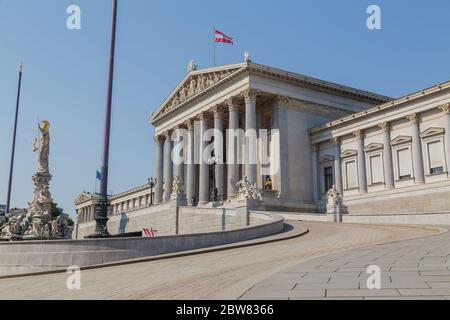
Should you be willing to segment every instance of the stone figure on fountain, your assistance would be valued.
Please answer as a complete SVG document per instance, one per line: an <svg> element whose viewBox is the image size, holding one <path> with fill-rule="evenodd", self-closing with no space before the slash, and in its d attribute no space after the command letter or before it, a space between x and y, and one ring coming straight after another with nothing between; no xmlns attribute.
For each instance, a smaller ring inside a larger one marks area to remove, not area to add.
<svg viewBox="0 0 450 320"><path fill-rule="evenodd" d="M263 195L263 194L262 190L258 188L256 183L253 185L248 181L247 176L244 176L242 180L237 183L236 185L238 189L238 198L243 199L250 199L255 200L262 201Z"/></svg>
<svg viewBox="0 0 450 320"><path fill-rule="evenodd" d="M40 137L33 142L33 151L37 153L37 172L32 178L35 187L33 195L33 200L30 202L27 214L17 217L10 214L7 216L7 220L5 224L0 230L0 239L5 240L27 240L71 238L71 230L67 223L67 216L63 215L52 221L51 209L53 204L53 200L48 186L53 176L49 172L50 131L50 123L44 119L39 125Z"/></svg>

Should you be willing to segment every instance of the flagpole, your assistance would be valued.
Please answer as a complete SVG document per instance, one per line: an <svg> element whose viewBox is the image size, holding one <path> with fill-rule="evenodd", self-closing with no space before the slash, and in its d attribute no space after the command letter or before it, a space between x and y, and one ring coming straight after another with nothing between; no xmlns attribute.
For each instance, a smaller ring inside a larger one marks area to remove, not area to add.
<svg viewBox="0 0 450 320"><path fill-rule="evenodd" d="M93 238L105 238L110 236L107 229L108 215L108 183L110 136L111 125L112 103L114 72L115 53L117 12L117 0L112 0L112 14L110 47L109 60L108 85L106 109L105 114L104 141L103 158L101 171L102 179L100 185L100 198L97 205L96 212L96 219L95 217L96 224L95 233L88 237Z"/></svg>
<svg viewBox="0 0 450 320"><path fill-rule="evenodd" d="M8 214L10 210L10 205L12 182L13 177L14 161L15 155L16 135L17 131L18 117L20 101L21 87L23 68L23 64L21 63L19 67L19 74L18 87L16 103L15 119L14 126L12 146L10 165L9 178L8 184L7 199L5 211L5 214Z"/></svg>
<svg viewBox="0 0 450 320"><path fill-rule="evenodd" d="M213 30L213 67L217 66L216 65L216 48L215 35L216 29L214 25Z"/></svg>

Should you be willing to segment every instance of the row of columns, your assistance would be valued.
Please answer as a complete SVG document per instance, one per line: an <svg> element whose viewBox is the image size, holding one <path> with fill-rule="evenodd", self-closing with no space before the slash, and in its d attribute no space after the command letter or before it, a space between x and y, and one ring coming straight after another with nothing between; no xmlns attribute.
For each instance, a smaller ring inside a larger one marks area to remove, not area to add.
<svg viewBox="0 0 450 320"><path fill-rule="evenodd" d="M147 206L150 205L151 196L152 195L149 194L141 196L117 203L116 203L111 206L113 214L118 214L126 211L130 211L130 210L142 208Z"/></svg>
<svg viewBox="0 0 450 320"><path fill-rule="evenodd" d="M80 222L87 222L93 220L95 216L95 205L90 205L88 206L83 207L79 209L78 210L77 215L79 218Z"/></svg>
<svg viewBox="0 0 450 320"><path fill-rule="evenodd" d="M155 205L171 199L174 166L171 158L174 146L171 136L171 131L167 131L164 135L154 138L157 145L156 158L156 168ZM214 139L214 155L217 161L215 169L215 183L218 190L218 196L222 199L226 197L231 198L235 197L236 185L238 181L239 167L237 163L237 143L229 143L229 146L234 146L234 150L228 150L227 155L228 161L226 183L224 168L223 139ZM196 194L197 177L194 161L194 120L199 121L201 140L201 156L209 144L206 134L209 128L207 113L203 112L195 118L188 119L183 125L187 128L187 142L184 149L187 153L186 176L187 181L183 181L188 204L192 206L192 200ZM256 100L258 92L254 90L248 90L243 93L245 104L245 131L255 133L257 129L256 118ZM204 205L210 201L209 170L210 165L206 156L200 161L198 178L199 182L198 205ZM256 140L252 141L246 134L245 169L248 181L253 185L257 180L256 151ZM239 120L238 103L235 98L231 98L224 102L229 111L229 129L233 131L239 129ZM214 136L221 134L224 138L224 122L222 106L216 106L211 109L214 117ZM185 163L175 165L175 175L183 180ZM180 143L180 136L175 136L175 143ZM235 136L230 136L229 139L235 139ZM254 163L249 163L250 159Z"/></svg>
<svg viewBox="0 0 450 320"><path fill-rule="evenodd" d="M425 177L422 148L420 133L420 116L417 112L407 117L411 125L412 147L412 157L415 183L425 183ZM395 188L395 182L393 166L393 159L391 145L391 130L389 122L385 122L378 125L378 128L382 130L384 176L386 190ZM357 139L358 169L358 177L359 193L368 193L365 152L364 131L358 130L352 133ZM336 146L336 156L334 160L335 184L338 191L342 194L343 190L341 158L341 141L339 137L332 138L332 140ZM443 113L445 132L445 154L448 168L450 169L450 103L440 107ZM319 151L318 144L313 145L313 153L312 157L313 165L313 183L314 201L321 200L318 179L319 175L318 170L318 153Z"/></svg>

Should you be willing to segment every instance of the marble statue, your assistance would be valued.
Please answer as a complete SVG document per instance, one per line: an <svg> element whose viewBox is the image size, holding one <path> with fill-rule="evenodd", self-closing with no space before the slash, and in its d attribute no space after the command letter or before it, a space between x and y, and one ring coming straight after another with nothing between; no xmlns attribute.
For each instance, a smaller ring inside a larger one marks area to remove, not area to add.
<svg viewBox="0 0 450 320"><path fill-rule="evenodd" d="M184 190L183 189L183 183L179 176L175 176L174 175L173 180L172 194L182 194Z"/></svg>
<svg viewBox="0 0 450 320"><path fill-rule="evenodd" d="M341 206L343 203L341 195L338 191L335 185L333 185L332 189L329 190L327 194L328 206L331 207Z"/></svg>
<svg viewBox="0 0 450 320"><path fill-rule="evenodd" d="M192 79L190 82L188 92L188 97L189 97L193 96L196 92L196 87L197 83L195 79Z"/></svg>
<svg viewBox="0 0 450 320"><path fill-rule="evenodd" d="M180 102L184 102L187 98L187 91L186 87L183 86L180 90L180 96L179 98Z"/></svg>
<svg viewBox="0 0 450 320"><path fill-rule="evenodd" d="M261 201L262 199L262 190L257 187L256 182L253 186L247 179L247 176L244 176L242 180L237 183L236 185L238 189L238 198L245 199L249 199Z"/></svg>
<svg viewBox="0 0 450 320"><path fill-rule="evenodd" d="M236 185L236 186L238 189L238 193L241 199L242 198L246 199L250 198L250 187L251 187L250 183L247 179L247 176L244 176L242 180L239 181Z"/></svg>
<svg viewBox="0 0 450 320"><path fill-rule="evenodd" d="M251 199L255 200L262 201L263 198L263 194L262 190L258 188L256 182L252 187L251 185L250 191Z"/></svg>
<svg viewBox="0 0 450 320"><path fill-rule="evenodd" d="M37 159L38 157L37 165L38 173L49 173L49 155L50 137L49 133L50 125L48 121L44 120L39 125L39 129L41 134L40 138L33 141L33 151L37 153Z"/></svg>
<svg viewBox="0 0 450 320"><path fill-rule="evenodd" d="M0 230L0 239L5 240L27 240L50 239L62 239L71 238L71 229L67 224L67 217L62 215L52 222L51 208L53 204L53 200L49 190L49 186L52 176L49 172L50 131L50 123L44 119L39 125L40 133L40 137L33 142L33 151L37 153L37 172L32 178L35 187L33 195L33 199L30 203L26 215L16 216L8 214L6 223Z"/></svg>

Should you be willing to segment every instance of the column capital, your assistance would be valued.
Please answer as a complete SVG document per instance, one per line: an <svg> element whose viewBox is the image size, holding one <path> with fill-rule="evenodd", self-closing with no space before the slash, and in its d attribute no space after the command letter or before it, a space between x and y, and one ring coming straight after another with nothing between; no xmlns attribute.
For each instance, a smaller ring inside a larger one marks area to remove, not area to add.
<svg viewBox="0 0 450 320"><path fill-rule="evenodd" d="M177 130L185 129L186 127L186 125L184 121L183 123L177 124L174 129L174 131L179 131Z"/></svg>
<svg viewBox="0 0 450 320"><path fill-rule="evenodd" d="M196 116L196 120L197 119L200 121L205 121L209 120L209 114L208 116L207 112L203 112L199 114Z"/></svg>
<svg viewBox="0 0 450 320"><path fill-rule="evenodd" d="M223 108L221 106L217 105L213 107L211 108L213 109L211 109L213 113L215 119L216 118L221 118L223 114Z"/></svg>
<svg viewBox="0 0 450 320"><path fill-rule="evenodd" d="M172 130L167 130L167 131L163 133L163 135L166 141L170 141L171 140Z"/></svg>
<svg viewBox="0 0 450 320"><path fill-rule="evenodd" d="M237 103L236 98L232 97L230 98L228 98L225 102L226 106L228 107L229 111L238 111L238 107Z"/></svg>
<svg viewBox="0 0 450 320"><path fill-rule="evenodd" d="M334 145L340 146L341 144L341 138L339 137L333 137L332 136L331 141Z"/></svg>
<svg viewBox="0 0 450 320"><path fill-rule="evenodd" d="M161 135L155 135L153 139L154 139L155 144L159 145L163 143L164 143L165 137Z"/></svg>
<svg viewBox="0 0 450 320"><path fill-rule="evenodd" d="M379 124L378 123L378 128L382 130L384 132L386 132L390 130L390 123L388 122L384 122Z"/></svg>
<svg viewBox="0 0 450 320"><path fill-rule="evenodd" d="M281 95L277 95L275 101L276 101L275 106L278 107L285 106L289 106L292 101L292 98L285 96Z"/></svg>
<svg viewBox="0 0 450 320"><path fill-rule="evenodd" d="M450 112L450 103L446 103L448 104L445 104L441 106L437 107L440 109L441 109L444 114L449 114Z"/></svg>
<svg viewBox="0 0 450 320"><path fill-rule="evenodd" d="M192 130L193 129L194 119L187 119L184 124L185 126L188 130Z"/></svg>
<svg viewBox="0 0 450 320"><path fill-rule="evenodd" d="M254 89L248 89L243 92L243 95L246 102L256 102L256 99L259 93L259 91Z"/></svg>
<svg viewBox="0 0 450 320"><path fill-rule="evenodd" d="M361 139L365 138L364 137L364 130L360 129L361 130L357 130L353 132L353 134L356 138Z"/></svg>
<svg viewBox="0 0 450 320"><path fill-rule="evenodd" d="M421 116L417 113L415 113L410 115L409 115L406 117L410 122L415 123L419 123L420 117Z"/></svg>

